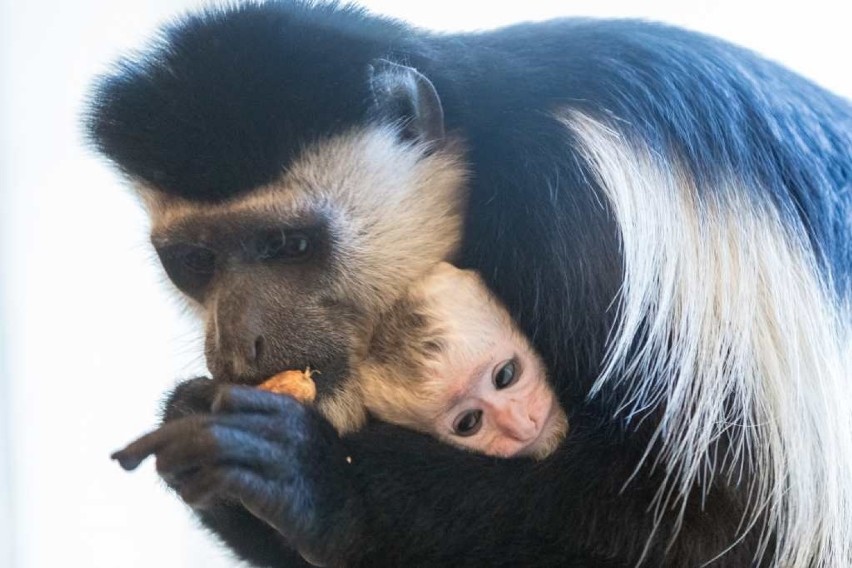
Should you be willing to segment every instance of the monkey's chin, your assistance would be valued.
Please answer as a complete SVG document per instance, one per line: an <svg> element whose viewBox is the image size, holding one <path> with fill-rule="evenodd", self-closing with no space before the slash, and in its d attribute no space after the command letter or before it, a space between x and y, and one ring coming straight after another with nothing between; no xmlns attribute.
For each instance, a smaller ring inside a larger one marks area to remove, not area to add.
<svg viewBox="0 0 852 568"><path fill-rule="evenodd" d="M566 437L569 429L568 419L564 411L555 399L544 425L536 439L531 442L528 446L515 455L530 457L537 460L542 460L549 456L559 447Z"/></svg>

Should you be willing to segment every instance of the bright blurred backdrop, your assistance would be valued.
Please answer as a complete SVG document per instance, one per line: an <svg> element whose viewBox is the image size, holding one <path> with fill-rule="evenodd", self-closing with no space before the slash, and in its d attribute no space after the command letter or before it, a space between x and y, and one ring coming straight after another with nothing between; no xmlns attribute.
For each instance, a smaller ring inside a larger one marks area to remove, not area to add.
<svg viewBox="0 0 852 568"><path fill-rule="evenodd" d="M186 567L225 568L238 563L195 524L186 508L162 488L150 463L128 476L108 459L109 452L154 425L161 395L178 379L205 372L197 330L181 312L149 250L143 213L113 171L81 144L79 121L82 101L92 78L122 51L139 46L157 24L201 2L154 0L47 2L0 0L0 473L0 567L18 568L73 567L99 568ZM423 27L444 30L484 29L523 20L539 20L559 16L638 17L663 21L714 34L751 48L848 97L852 94L852 40L843 2L822 0L799 3L774 2L653 0L601 0L497 2L368 0L362 3L376 12L399 17Z"/></svg>

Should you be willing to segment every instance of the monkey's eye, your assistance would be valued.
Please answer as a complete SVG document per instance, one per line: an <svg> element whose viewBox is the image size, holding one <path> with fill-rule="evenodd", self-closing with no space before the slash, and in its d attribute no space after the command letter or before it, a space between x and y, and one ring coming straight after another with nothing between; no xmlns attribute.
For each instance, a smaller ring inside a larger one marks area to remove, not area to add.
<svg viewBox="0 0 852 568"><path fill-rule="evenodd" d="M205 247L193 244L175 244L156 249L165 270L169 277L179 289L193 298L200 299L205 289L215 274L216 266L216 253Z"/></svg>
<svg viewBox="0 0 852 568"><path fill-rule="evenodd" d="M453 425L453 430L456 435L464 437L468 437L477 433L481 429L483 412L481 409L466 411L456 418Z"/></svg>
<svg viewBox="0 0 852 568"><path fill-rule="evenodd" d="M257 240L256 259L261 261L272 260L284 260L290 262L301 262L308 259L312 252L312 241L306 233L298 231L271 231L261 235Z"/></svg>
<svg viewBox="0 0 852 568"><path fill-rule="evenodd" d="M497 370L493 378L493 384L497 390L502 390L512 385L517 381L520 374L518 372L516 360L513 358L497 369Z"/></svg>
<svg viewBox="0 0 852 568"><path fill-rule="evenodd" d="M183 254L182 262L184 266L187 270L196 274L212 274L215 268L215 255L211 250L200 247L192 247Z"/></svg>

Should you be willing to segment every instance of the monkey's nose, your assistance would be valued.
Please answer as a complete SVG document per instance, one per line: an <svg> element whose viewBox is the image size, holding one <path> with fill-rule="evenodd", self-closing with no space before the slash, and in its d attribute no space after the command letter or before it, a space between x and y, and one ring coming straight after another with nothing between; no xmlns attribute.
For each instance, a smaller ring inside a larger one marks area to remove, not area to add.
<svg viewBox="0 0 852 568"><path fill-rule="evenodd" d="M254 378L259 372L262 360L268 354L269 346L264 333L264 322L262 312L253 297L246 291L250 288L240 281L223 283L209 299L205 347L207 362L213 377L227 381L249 378Z"/></svg>
<svg viewBox="0 0 852 568"><path fill-rule="evenodd" d="M265 341L263 335L258 335L253 342L251 350L248 355L251 363L256 364L261 360L265 346Z"/></svg>
<svg viewBox="0 0 852 568"><path fill-rule="evenodd" d="M266 342L263 335L228 333L219 335L215 345L208 352L208 362L211 371L217 378L221 377L226 379L252 375L256 373L265 350Z"/></svg>
<svg viewBox="0 0 852 568"><path fill-rule="evenodd" d="M227 380L256 375L268 348L267 341L262 332L259 319L251 316L250 311L244 308L240 310L217 310L208 321L206 337L206 357L210 371L215 378Z"/></svg>

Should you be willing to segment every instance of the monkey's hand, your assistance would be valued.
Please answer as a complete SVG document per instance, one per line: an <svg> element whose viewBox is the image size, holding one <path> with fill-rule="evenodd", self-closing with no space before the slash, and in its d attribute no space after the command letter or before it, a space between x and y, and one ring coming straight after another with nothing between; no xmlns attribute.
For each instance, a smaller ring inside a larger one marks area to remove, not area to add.
<svg viewBox="0 0 852 568"><path fill-rule="evenodd" d="M217 385L209 413L191 413L169 419L158 429L140 438L112 456L126 469L131 471L150 455L155 455L158 474L190 505L201 510L224 501L239 504L283 535L304 557L321 564L335 564L346 556L347 544L356 541L361 530L361 497L356 493L350 457L332 426L313 410L288 397L239 386Z"/></svg>

